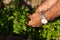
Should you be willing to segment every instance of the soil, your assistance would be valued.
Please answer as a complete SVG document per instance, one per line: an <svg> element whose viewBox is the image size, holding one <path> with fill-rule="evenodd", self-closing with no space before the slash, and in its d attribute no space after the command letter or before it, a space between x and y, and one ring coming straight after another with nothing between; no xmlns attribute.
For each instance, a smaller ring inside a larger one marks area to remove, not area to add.
<svg viewBox="0 0 60 40"><path fill-rule="evenodd" d="M19 0L20 4L23 5L27 6L29 8L34 8L39 6L43 0L37 0L39 1L35 0Z"/></svg>

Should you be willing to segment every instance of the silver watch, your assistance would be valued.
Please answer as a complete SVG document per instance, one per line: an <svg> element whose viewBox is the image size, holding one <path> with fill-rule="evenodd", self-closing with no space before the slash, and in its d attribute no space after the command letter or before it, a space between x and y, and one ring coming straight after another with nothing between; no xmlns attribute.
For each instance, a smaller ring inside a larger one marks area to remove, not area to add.
<svg viewBox="0 0 60 40"><path fill-rule="evenodd" d="M44 24L48 23L48 21L45 16L43 10L41 13L41 22Z"/></svg>

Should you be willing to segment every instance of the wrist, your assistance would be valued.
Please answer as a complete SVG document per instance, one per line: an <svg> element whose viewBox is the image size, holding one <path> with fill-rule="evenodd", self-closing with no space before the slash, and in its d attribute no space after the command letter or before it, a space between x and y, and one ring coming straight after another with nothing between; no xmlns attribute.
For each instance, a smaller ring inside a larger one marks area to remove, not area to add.
<svg viewBox="0 0 60 40"><path fill-rule="evenodd" d="M39 12L43 11L42 8L38 7L35 12Z"/></svg>
<svg viewBox="0 0 60 40"><path fill-rule="evenodd" d="M49 12L45 12L45 16L48 21L50 21L54 19L56 15L57 16L58 15L51 13L53 12L47 13Z"/></svg>
<svg viewBox="0 0 60 40"><path fill-rule="evenodd" d="M49 14L46 13L44 14L47 20L48 20L49 22L50 18Z"/></svg>

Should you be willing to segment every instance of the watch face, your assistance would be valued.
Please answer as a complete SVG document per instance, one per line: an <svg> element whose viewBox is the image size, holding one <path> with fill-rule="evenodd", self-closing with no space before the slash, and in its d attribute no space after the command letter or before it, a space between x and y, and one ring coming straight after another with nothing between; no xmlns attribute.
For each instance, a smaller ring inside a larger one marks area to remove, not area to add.
<svg viewBox="0 0 60 40"><path fill-rule="evenodd" d="M43 19L40 21L44 24L48 23L47 19Z"/></svg>

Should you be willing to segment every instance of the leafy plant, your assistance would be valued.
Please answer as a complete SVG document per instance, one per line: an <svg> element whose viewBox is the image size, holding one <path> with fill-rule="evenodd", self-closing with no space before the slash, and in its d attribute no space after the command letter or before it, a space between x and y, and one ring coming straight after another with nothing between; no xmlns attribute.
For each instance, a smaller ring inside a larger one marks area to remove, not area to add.
<svg viewBox="0 0 60 40"><path fill-rule="evenodd" d="M30 37L31 38L33 39L31 40L36 40L34 39L38 40L42 39L40 40L54 40L60 36L60 19L58 18L53 21L48 23L49 24L46 24L39 28L33 28L26 25L28 21L29 10L23 6L23 7L20 8L20 12L19 10L14 12L14 14L15 18L13 22L14 22L13 27L14 27L14 31L15 33L19 33L20 35L20 33L25 35L29 35ZM26 34L27 31L28 34Z"/></svg>
<svg viewBox="0 0 60 40"><path fill-rule="evenodd" d="M29 20L28 17L28 15L34 12L34 10L32 10L32 11L28 9L28 8L24 6L20 7L17 5L15 5L15 2L12 6L11 4L12 7L8 9L8 8L5 7L4 9L0 9L0 31L1 35L3 33L11 34L9 33L13 32L21 36L27 37L27 39L34 40L56 40L59 36L60 38L60 18L59 17L52 21L47 24L43 25L42 26L42 27L37 28L33 28L27 25Z"/></svg>

